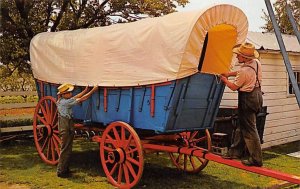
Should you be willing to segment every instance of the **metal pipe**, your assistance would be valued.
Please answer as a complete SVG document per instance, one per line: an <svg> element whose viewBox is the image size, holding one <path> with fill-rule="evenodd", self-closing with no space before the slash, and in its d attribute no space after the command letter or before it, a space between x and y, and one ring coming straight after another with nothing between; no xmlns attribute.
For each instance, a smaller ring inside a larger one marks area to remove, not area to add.
<svg viewBox="0 0 300 189"><path fill-rule="evenodd" d="M285 65L290 79L292 84L293 90L294 88L296 98L298 103L299 109L300 107L300 91L293 71L291 65L283 40L281 34L279 27L276 21L275 15L273 11L272 6L270 2L270 0L265 0L265 3L270 17L273 25L276 36L279 46L281 50Z"/></svg>

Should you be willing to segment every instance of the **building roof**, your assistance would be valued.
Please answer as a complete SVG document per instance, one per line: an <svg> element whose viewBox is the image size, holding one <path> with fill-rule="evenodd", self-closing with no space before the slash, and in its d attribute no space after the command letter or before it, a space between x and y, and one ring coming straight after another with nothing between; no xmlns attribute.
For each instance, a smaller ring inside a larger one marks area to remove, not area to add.
<svg viewBox="0 0 300 189"><path fill-rule="evenodd" d="M267 50L280 51L280 48L277 41L275 33L271 33L253 32L248 32L247 39L247 41L253 43L258 50ZM296 36L283 34L283 38L286 49L289 52L295 52L299 53L300 51L300 45L298 41Z"/></svg>

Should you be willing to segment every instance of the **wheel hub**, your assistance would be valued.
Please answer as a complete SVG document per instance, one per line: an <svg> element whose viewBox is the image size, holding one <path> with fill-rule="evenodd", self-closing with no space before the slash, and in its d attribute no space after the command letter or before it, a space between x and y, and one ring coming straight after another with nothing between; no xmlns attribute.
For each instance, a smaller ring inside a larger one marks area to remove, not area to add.
<svg viewBox="0 0 300 189"><path fill-rule="evenodd" d="M114 163L123 163L125 160L125 151L121 148L117 148L117 149L111 152L109 152L107 158L109 163L113 164Z"/></svg>
<svg viewBox="0 0 300 189"><path fill-rule="evenodd" d="M50 125L46 125L48 136L49 137L51 137L53 132L53 130L51 126Z"/></svg>

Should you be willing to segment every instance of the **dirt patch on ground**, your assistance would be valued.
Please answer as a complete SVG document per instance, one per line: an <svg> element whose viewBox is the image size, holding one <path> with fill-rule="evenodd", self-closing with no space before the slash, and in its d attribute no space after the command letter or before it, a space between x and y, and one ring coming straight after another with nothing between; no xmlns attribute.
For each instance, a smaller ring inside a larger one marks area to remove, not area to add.
<svg viewBox="0 0 300 189"><path fill-rule="evenodd" d="M35 110L34 106L33 108L26 108L10 109L6 109L0 110L0 116L4 117L5 116L10 116L25 115L33 115Z"/></svg>

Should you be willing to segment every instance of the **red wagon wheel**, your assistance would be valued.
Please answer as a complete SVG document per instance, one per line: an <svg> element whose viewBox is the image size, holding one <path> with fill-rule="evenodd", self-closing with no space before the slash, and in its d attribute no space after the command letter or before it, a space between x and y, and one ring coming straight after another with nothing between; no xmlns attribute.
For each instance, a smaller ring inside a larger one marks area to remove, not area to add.
<svg viewBox="0 0 300 189"><path fill-rule="evenodd" d="M60 145L61 141L58 135L59 131L58 130L58 124L57 111L56 102L55 98L50 96L46 96L41 98L36 107L33 120L33 131L35 144L40 157L45 162L52 165L57 165L60 152Z"/></svg>
<svg viewBox="0 0 300 189"><path fill-rule="evenodd" d="M184 171L188 173L198 173L205 168L208 163L208 160L196 156L188 155L177 153L169 153L169 155L174 165L179 169ZM183 139L183 145L187 147L193 147L197 148L199 147L205 149L209 151L211 150L211 139L209 131L206 128L205 134L201 134L199 131L189 132L184 132L180 133L181 139Z"/></svg>
<svg viewBox="0 0 300 189"><path fill-rule="evenodd" d="M138 136L134 129L126 123L122 122L113 122L106 128L103 134L100 146L100 154L102 166L107 177L110 183L119 188L131 188L136 185L139 181L142 175L144 166L144 161L142 145Z"/></svg>

